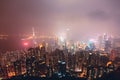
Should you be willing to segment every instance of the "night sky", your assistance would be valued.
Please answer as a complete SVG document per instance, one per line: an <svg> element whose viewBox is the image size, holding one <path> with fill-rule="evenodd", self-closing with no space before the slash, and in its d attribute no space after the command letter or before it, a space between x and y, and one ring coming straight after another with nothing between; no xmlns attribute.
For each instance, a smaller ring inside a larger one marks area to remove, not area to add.
<svg viewBox="0 0 120 80"><path fill-rule="evenodd" d="M71 38L77 38L74 36L89 36L97 34L101 34L105 32L111 34L115 35L119 34L120 24L120 0L0 0L0 33L18 34L21 33L29 33L32 31L32 27L34 27L36 31L38 31L42 33L51 33L53 32L57 34L59 32L65 31L68 27L70 29L69 33L72 33Z"/></svg>

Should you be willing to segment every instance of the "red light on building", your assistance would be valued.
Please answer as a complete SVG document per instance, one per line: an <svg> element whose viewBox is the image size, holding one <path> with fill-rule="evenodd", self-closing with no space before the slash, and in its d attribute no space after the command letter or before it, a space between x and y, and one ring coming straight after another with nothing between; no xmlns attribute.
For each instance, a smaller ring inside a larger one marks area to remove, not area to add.
<svg viewBox="0 0 120 80"><path fill-rule="evenodd" d="M23 44L26 46L28 46L28 43L26 42Z"/></svg>

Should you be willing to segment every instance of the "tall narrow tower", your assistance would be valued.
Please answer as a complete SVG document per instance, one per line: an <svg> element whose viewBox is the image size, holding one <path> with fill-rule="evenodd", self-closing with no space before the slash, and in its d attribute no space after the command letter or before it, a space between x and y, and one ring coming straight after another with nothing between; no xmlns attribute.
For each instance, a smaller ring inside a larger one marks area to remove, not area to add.
<svg viewBox="0 0 120 80"><path fill-rule="evenodd" d="M33 26L32 31L33 42L34 48L36 44L37 44L36 39L34 27Z"/></svg>
<svg viewBox="0 0 120 80"><path fill-rule="evenodd" d="M34 26L32 29L32 36L35 37Z"/></svg>

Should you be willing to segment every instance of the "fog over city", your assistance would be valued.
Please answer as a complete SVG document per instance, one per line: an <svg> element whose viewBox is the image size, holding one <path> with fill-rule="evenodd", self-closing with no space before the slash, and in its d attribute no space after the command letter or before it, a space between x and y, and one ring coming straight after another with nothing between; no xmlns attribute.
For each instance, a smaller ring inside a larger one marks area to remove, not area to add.
<svg viewBox="0 0 120 80"><path fill-rule="evenodd" d="M58 34L66 31L66 29L69 29L69 37L72 39L77 40L89 38L92 36L100 35L104 33L107 33L113 35L119 35L120 23L120 8L119 10L120 5L120 1L118 0L73 0L0 0L0 34L7 34L11 35L16 34L28 34L32 33L32 27L34 27L36 32L39 32L41 36L42 35L49 35L53 33L57 35Z"/></svg>
<svg viewBox="0 0 120 80"><path fill-rule="evenodd" d="M43 0L25 0L27 1L21 0L18 1L14 0L7 1L3 0L0 0L0 31L8 33L25 32L30 32L32 26L33 27L40 28L41 32L43 30L47 32L51 32L53 30L54 32L61 29L61 28L63 29L70 26L70 27L73 32L73 34L76 34L87 33L83 30L85 30L89 33L90 32L112 32L110 33L114 32L119 29L120 24L119 23L120 17L120 12L119 7L120 1L118 0L89 0L91 1L85 0Z"/></svg>

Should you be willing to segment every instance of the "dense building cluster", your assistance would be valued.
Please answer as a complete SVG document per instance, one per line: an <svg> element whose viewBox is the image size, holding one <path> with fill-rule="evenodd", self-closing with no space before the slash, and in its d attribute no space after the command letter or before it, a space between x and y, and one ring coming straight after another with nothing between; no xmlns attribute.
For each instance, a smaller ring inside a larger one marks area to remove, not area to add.
<svg viewBox="0 0 120 80"><path fill-rule="evenodd" d="M6 78L4 77L9 78L9 77L23 75L24 77L26 76L43 77L52 78L50 77L59 78L69 77L84 78L91 80L96 79L102 77L105 73L107 74L112 72L115 71L118 65L113 61L111 59L111 54L108 54L102 51L81 50L76 51L72 53L73 52L70 52L66 49L61 50L56 48L56 49L50 52L46 51L45 45L41 47L29 48L28 50L24 51L15 51L7 52L4 54L0 54L2 55L1 60L0 73L1 71L0 76Z"/></svg>

